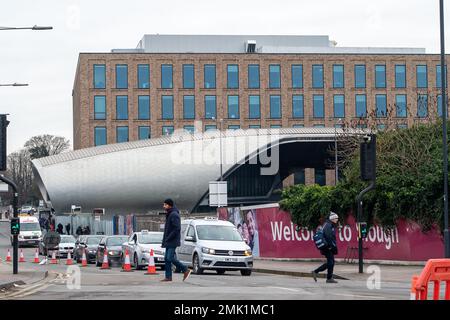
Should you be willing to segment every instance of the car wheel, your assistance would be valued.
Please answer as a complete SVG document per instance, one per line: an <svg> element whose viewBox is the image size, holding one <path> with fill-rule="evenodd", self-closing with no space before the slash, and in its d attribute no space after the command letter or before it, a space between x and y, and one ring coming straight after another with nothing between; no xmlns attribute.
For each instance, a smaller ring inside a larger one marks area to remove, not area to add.
<svg viewBox="0 0 450 320"><path fill-rule="evenodd" d="M215 271L217 272L217 274L221 275L225 274L225 272L226 270L219 269Z"/></svg>
<svg viewBox="0 0 450 320"><path fill-rule="evenodd" d="M135 270L140 270L142 269L140 265L139 264L137 255L135 253L134 258L134 262Z"/></svg>
<svg viewBox="0 0 450 320"><path fill-rule="evenodd" d="M199 258L197 254L195 254L193 260L193 271L194 273L199 275L203 273L203 269L200 266L199 262Z"/></svg>
<svg viewBox="0 0 450 320"><path fill-rule="evenodd" d="M240 270L242 276L250 276L252 272L252 270L250 269L242 269L244 270Z"/></svg>

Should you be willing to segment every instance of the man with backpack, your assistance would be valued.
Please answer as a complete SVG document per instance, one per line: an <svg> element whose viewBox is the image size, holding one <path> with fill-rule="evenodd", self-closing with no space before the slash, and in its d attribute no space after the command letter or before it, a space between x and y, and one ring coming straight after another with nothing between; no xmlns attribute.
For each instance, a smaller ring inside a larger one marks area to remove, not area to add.
<svg viewBox="0 0 450 320"><path fill-rule="evenodd" d="M323 226L322 229L318 231L314 237L314 240L322 255L326 256L327 262L322 265L313 271L312 272L312 276L317 283L317 275L319 272L327 270L327 278L326 283L337 283L337 281L333 279L333 271L335 262L334 257L338 252L336 241L336 228L338 221L338 215L331 211L329 217Z"/></svg>

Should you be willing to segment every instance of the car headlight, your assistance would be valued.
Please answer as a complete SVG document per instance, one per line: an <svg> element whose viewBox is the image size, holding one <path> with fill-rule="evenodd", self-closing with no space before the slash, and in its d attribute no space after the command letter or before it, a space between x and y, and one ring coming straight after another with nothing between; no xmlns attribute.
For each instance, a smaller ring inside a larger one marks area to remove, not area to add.
<svg viewBox="0 0 450 320"><path fill-rule="evenodd" d="M95 253L95 250L88 250L88 253L92 254Z"/></svg>
<svg viewBox="0 0 450 320"><path fill-rule="evenodd" d="M250 250L245 250L244 253L245 256L251 256L252 255L252 251Z"/></svg>
<svg viewBox="0 0 450 320"><path fill-rule="evenodd" d="M211 249L203 247L202 250L203 253L210 254L214 255L215 254L215 250L213 249Z"/></svg>
<svg viewBox="0 0 450 320"><path fill-rule="evenodd" d="M117 251L108 251L108 254L111 255L116 255L120 253Z"/></svg>

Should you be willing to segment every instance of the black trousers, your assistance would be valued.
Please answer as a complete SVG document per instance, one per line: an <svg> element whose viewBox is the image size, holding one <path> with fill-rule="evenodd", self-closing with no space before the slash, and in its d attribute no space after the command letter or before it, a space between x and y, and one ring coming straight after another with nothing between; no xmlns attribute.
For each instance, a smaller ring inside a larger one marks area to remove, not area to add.
<svg viewBox="0 0 450 320"><path fill-rule="evenodd" d="M334 255L331 250L327 250L322 253L324 255L328 261L315 270L313 271L317 273L318 273L322 271L327 270L327 279L332 279L333 275L334 263L335 265Z"/></svg>

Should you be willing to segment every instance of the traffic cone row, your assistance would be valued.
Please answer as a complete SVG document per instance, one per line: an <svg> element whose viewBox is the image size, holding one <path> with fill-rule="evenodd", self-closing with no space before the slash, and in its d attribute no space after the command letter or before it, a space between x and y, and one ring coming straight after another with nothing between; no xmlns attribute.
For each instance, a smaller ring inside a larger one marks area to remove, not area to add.
<svg viewBox="0 0 450 320"><path fill-rule="evenodd" d="M40 263L39 256L37 248L35 251L35 255L33 263L38 264Z"/></svg>
<svg viewBox="0 0 450 320"><path fill-rule="evenodd" d="M11 256L10 249L8 249L7 257L6 258L6 262L11 262L12 261Z"/></svg>
<svg viewBox="0 0 450 320"><path fill-rule="evenodd" d="M23 250L21 248L20 252L20 256L19 261L21 263L26 262L23 254Z"/></svg>
<svg viewBox="0 0 450 320"><path fill-rule="evenodd" d="M100 269L110 269L110 268L107 255L107 251L105 249L104 254L103 261L102 265Z"/></svg>
<svg viewBox="0 0 450 320"><path fill-rule="evenodd" d="M68 251L67 262L66 260L66 265L72 265L73 263L70 251Z"/></svg>
<svg viewBox="0 0 450 320"><path fill-rule="evenodd" d="M125 259L123 267L124 268L120 271L125 272L132 272L131 267L130 259L128 251L128 249L126 249L125 255Z"/></svg>
<svg viewBox="0 0 450 320"><path fill-rule="evenodd" d="M149 260L147 273L144 274L148 275L156 275L156 268L155 264L154 257L153 249L151 249L150 254L150 258Z"/></svg>
<svg viewBox="0 0 450 320"><path fill-rule="evenodd" d="M84 249L83 252L83 253L81 261L82 264L81 267L87 267L87 262L86 253Z"/></svg>
<svg viewBox="0 0 450 320"><path fill-rule="evenodd" d="M52 258L50 262L50 264L58 264L58 262L56 258L56 251L53 251L52 254Z"/></svg>

